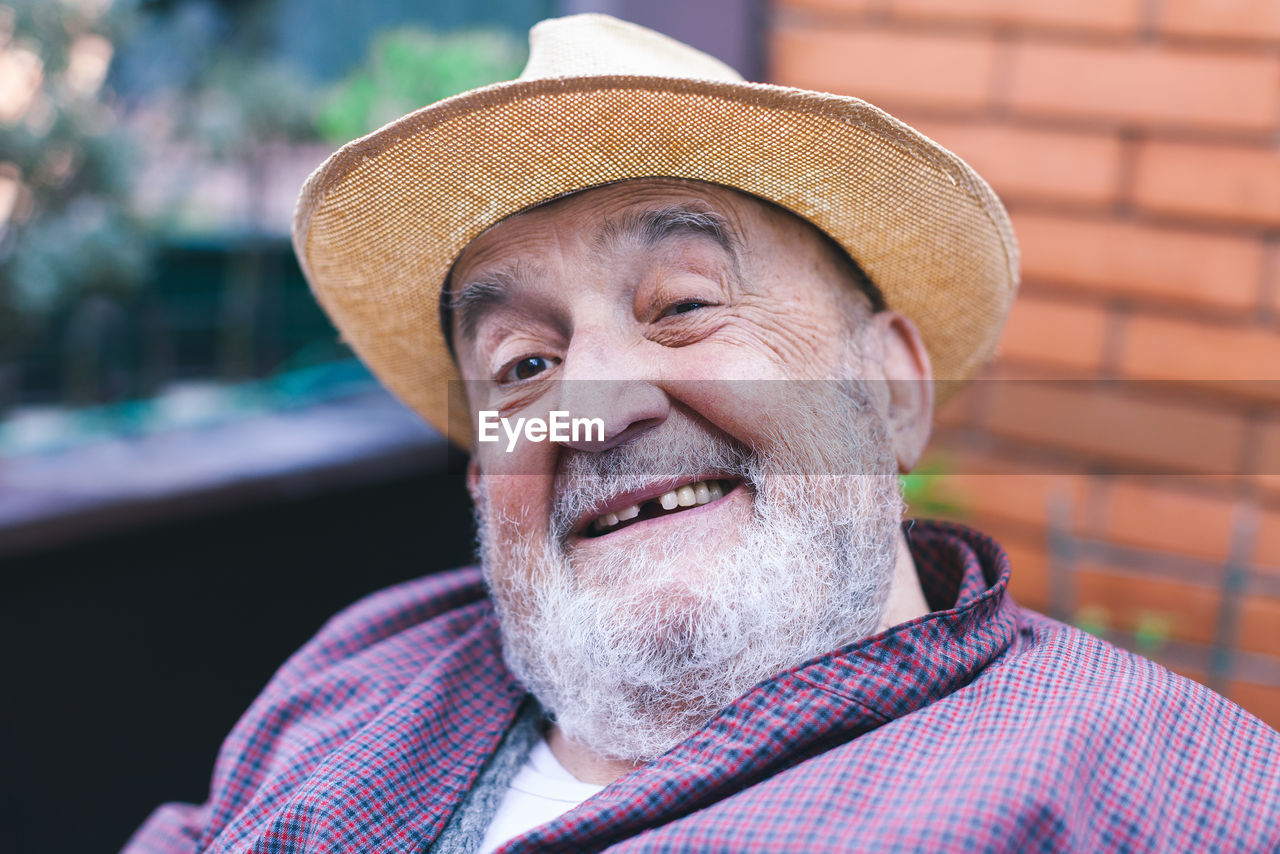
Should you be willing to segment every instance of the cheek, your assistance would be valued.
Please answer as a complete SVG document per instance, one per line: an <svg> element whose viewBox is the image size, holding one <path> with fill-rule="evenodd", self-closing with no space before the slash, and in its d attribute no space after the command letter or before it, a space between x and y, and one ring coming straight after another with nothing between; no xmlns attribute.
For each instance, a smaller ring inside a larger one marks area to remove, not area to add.
<svg viewBox="0 0 1280 854"><path fill-rule="evenodd" d="M527 535L547 528L551 509L551 490L553 478L549 475L514 473L485 473L480 478L482 495L476 497L482 502L482 509L488 522L489 536L508 541L518 535Z"/></svg>
<svg viewBox="0 0 1280 854"><path fill-rule="evenodd" d="M717 429L750 446L760 448L785 448L803 436L823 430L837 409L838 387L832 380L846 373L841 363L848 344L840 337L848 333L828 323L815 332L814 325L789 330L790 318L784 316L763 322L750 322L744 317L724 328L716 338L691 347L665 352L662 376L681 379L664 383L670 395Z"/></svg>
<svg viewBox="0 0 1280 854"><path fill-rule="evenodd" d="M483 479L483 513L487 520L486 530L482 530L484 559L492 594L504 620L527 620L534 606L531 591L543 588L555 566L546 560L549 554L550 478L533 475L485 475Z"/></svg>
<svg viewBox="0 0 1280 854"><path fill-rule="evenodd" d="M676 401L715 429L749 447L764 450L786 446L798 433L814 430L825 416L821 402L823 393L829 391L831 382L795 379L768 360L748 361L737 349L721 363L717 357L710 354L699 360L698 377L664 383L667 391Z"/></svg>

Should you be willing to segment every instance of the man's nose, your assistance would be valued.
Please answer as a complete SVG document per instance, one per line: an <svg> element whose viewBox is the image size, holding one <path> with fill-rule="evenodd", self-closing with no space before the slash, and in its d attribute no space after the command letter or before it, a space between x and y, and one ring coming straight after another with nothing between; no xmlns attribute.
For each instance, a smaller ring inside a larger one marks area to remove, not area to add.
<svg viewBox="0 0 1280 854"><path fill-rule="evenodd" d="M635 350L601 340L572 347L565 355L559 382L559 409L567 411L570 419L601 419L603 430L592 428L581 431L561 445L581 451L600 452L624 443L636 436L663 423L670 413L671 401L657 382L656 373Z"/></svg>

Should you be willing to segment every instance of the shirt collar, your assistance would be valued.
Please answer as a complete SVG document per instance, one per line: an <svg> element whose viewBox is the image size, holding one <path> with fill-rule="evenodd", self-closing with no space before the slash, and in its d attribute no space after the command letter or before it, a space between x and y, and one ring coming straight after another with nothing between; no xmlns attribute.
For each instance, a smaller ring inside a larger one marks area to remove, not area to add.
<svg viewBox="0 0 1280 854"><path fill-rule="evenodd" d="M821 677L824 683L861 686L857 698L887 721L903 716L963 687L1006 651L1016 636L1016 607L1008 594L1010 566L1006 552L993 539L961 525L933 522L907 522L904 529L930 612L798 668L810 677Z"/></svg>

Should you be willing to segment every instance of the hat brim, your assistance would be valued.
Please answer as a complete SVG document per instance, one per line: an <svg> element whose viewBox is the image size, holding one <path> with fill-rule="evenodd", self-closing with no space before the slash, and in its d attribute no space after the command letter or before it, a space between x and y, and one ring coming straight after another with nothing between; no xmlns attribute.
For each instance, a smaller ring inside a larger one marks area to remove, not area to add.
<svg viewBox="0 0 1280 854"><path fill-rule="evenodd" d="M1018 283L1018 249L1007 214L990 187L961 159L885 112L858 99L762 84L621 76L516 81L479 89L418 110L340 149L308 179L297 204L293 234L295 249L315 295L353 350L395 395L459 445L470 445L472 427L456 369L439 326L438 298L444 280L457 255L478 234L514 212L586 188L630 179L658 177L687 178L731 187L777 203L830 234L858 262L883 293L888 306L912 318L922 334L938 380L966 380L992 356Z"/></svg>

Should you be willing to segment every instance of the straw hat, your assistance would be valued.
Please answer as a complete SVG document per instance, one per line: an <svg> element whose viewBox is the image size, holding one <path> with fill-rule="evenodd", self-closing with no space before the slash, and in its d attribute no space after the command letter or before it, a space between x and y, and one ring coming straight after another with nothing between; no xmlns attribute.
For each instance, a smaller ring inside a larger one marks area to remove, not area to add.
<svg viewBox="0 0 1280 854"><path fill-rule="evenodd" d="M530 61L519 79L474 90L423 108L341 148L309 177L297 202L293 244L316 297L356 353L391 391L454 441L469 446L472 429L460 381L439 327L438 294L455 257L480 232L512 213L556 197L609 182L658 176L694 179L732 187L774 202L816 225L837 240L877 284L890 307L910 316L921 331L939 380L968 379L992 355L1018 282L1018 251L1007 213L988 185L958 157L882 111L858 99L748 82L719 61L655 32L602 15L588 14L545 21L532 28Z"/></svg>

